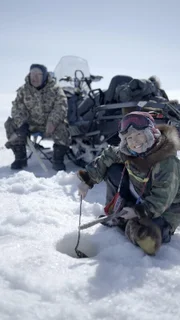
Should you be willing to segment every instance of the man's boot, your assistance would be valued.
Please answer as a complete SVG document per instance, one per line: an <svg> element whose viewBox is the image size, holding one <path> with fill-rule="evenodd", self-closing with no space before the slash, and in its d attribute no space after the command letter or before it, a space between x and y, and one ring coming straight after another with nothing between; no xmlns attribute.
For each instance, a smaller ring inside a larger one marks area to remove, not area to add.
<svg viewBox="0 0 180 320"><path fill-rule="evenodd" d="M54 151L53 152L53 169L57 171L61 171L62 170L66 171L66 168L64 162L64 157L67 151L68 147L64 145L62 145L54 144L53 147Z"/></svg>
<svg viewBox="0 0 180 320"><path fill-rule="evenodd" d="M27 166L27 159L26 146L24 145L14 145L13 147L12 145L12 150L15 156L15 160L11 165L11 169L16 170L20 170Z"/></svg>

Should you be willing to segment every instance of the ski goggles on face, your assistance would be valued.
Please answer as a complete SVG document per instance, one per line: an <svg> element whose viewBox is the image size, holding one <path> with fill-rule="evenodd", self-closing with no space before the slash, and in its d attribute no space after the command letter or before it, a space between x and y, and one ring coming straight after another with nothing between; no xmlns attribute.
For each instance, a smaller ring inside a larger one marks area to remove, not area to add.
<svg viewBox="0 0 180 320"><path fill-rule="evenodd" d="M150 126L153 127L154 127L154 125L152 121L148 118L142 115L131 115L133 114L125 116L125 118L121 121L119 129L119 133L123 134L127 133L128 130L130 126L138 130L142 130Z"/></svg>

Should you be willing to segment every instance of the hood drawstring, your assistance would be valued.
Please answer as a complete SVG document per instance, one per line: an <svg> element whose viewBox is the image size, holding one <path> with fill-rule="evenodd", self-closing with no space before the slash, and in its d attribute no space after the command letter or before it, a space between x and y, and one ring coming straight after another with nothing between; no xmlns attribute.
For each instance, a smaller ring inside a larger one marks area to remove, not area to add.
<svg viewBox="0 0 180 320"><path fill-rule="evenodd" d="M136 201L136 204L140 203L143 200L141 199L145 191L146 187L147 184L150 178L150 176L153 168L152 166L149 170L147 177L143 179L137 177L133 174L132 174L135 178L136 179L141 182L143 182L142 190L141 191L139 196ZM120 192L121 187L123 179L125 172L126 168L129 174L129 170L127 168L129 161L127 161L129 160L125 161L124 167L122 172L120 182L118 188L118 192Z"/></svg>

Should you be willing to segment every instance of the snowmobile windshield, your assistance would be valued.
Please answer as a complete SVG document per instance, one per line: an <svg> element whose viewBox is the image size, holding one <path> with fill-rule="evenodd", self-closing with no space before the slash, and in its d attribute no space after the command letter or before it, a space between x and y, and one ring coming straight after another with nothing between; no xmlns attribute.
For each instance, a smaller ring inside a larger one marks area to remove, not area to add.
<svg viewBox="0 0 180 320"><path fill-rule="evenodd" d="M140 114L136 115L128 114L130 115L125 116L123 120L122 120L120 124L120 128L119 133L123 134L127 133L128 130L130 126L131 126L138 130L142 130L150 126L153 126L153 123L149 118L142 115L142 117Z"/></svg>
<svg viewBox="0 0 180 320"><path fill-rule="evenodd" d="M88 63L86 60L80 57L74 56L65 56L61 58L54 71L54 75L57 80L57 82L63 89L67 89L68 87L72 89L77 88L87 91L88 94L89 90L86 84L84 80L85 78L90 79L90 73Z"/></svg>

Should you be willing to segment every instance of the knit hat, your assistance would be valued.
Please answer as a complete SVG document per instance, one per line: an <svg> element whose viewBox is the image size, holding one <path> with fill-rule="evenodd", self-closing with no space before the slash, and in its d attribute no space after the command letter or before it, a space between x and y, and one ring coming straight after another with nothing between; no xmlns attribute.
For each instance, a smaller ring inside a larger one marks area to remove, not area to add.
<svg viewBox="0 0 180 320"><path fill-rule="evenodd" d="M43 85L46 81L48 76L48 72L46 67L44 65L38 64L32 64L30 67L30 72L31 70L37 68L35 69L40 69L42 71L43 75L42 83Z"/></svg>
<svg viewBox="0 0 180 320"><path fill-rule="evenodd" d="M120 144L120 148L121 152L127 155L140 155L130 151L127 144L127 136L138 130L143 130L147 140L146 144L144 144L143 149L143 153L147 152L155 143L159 138L161 135L160 131L156 128L155 124L154 119L150 114L146 112L134 111L124 116L120 124L119 136L121 140Z"/></svg>

